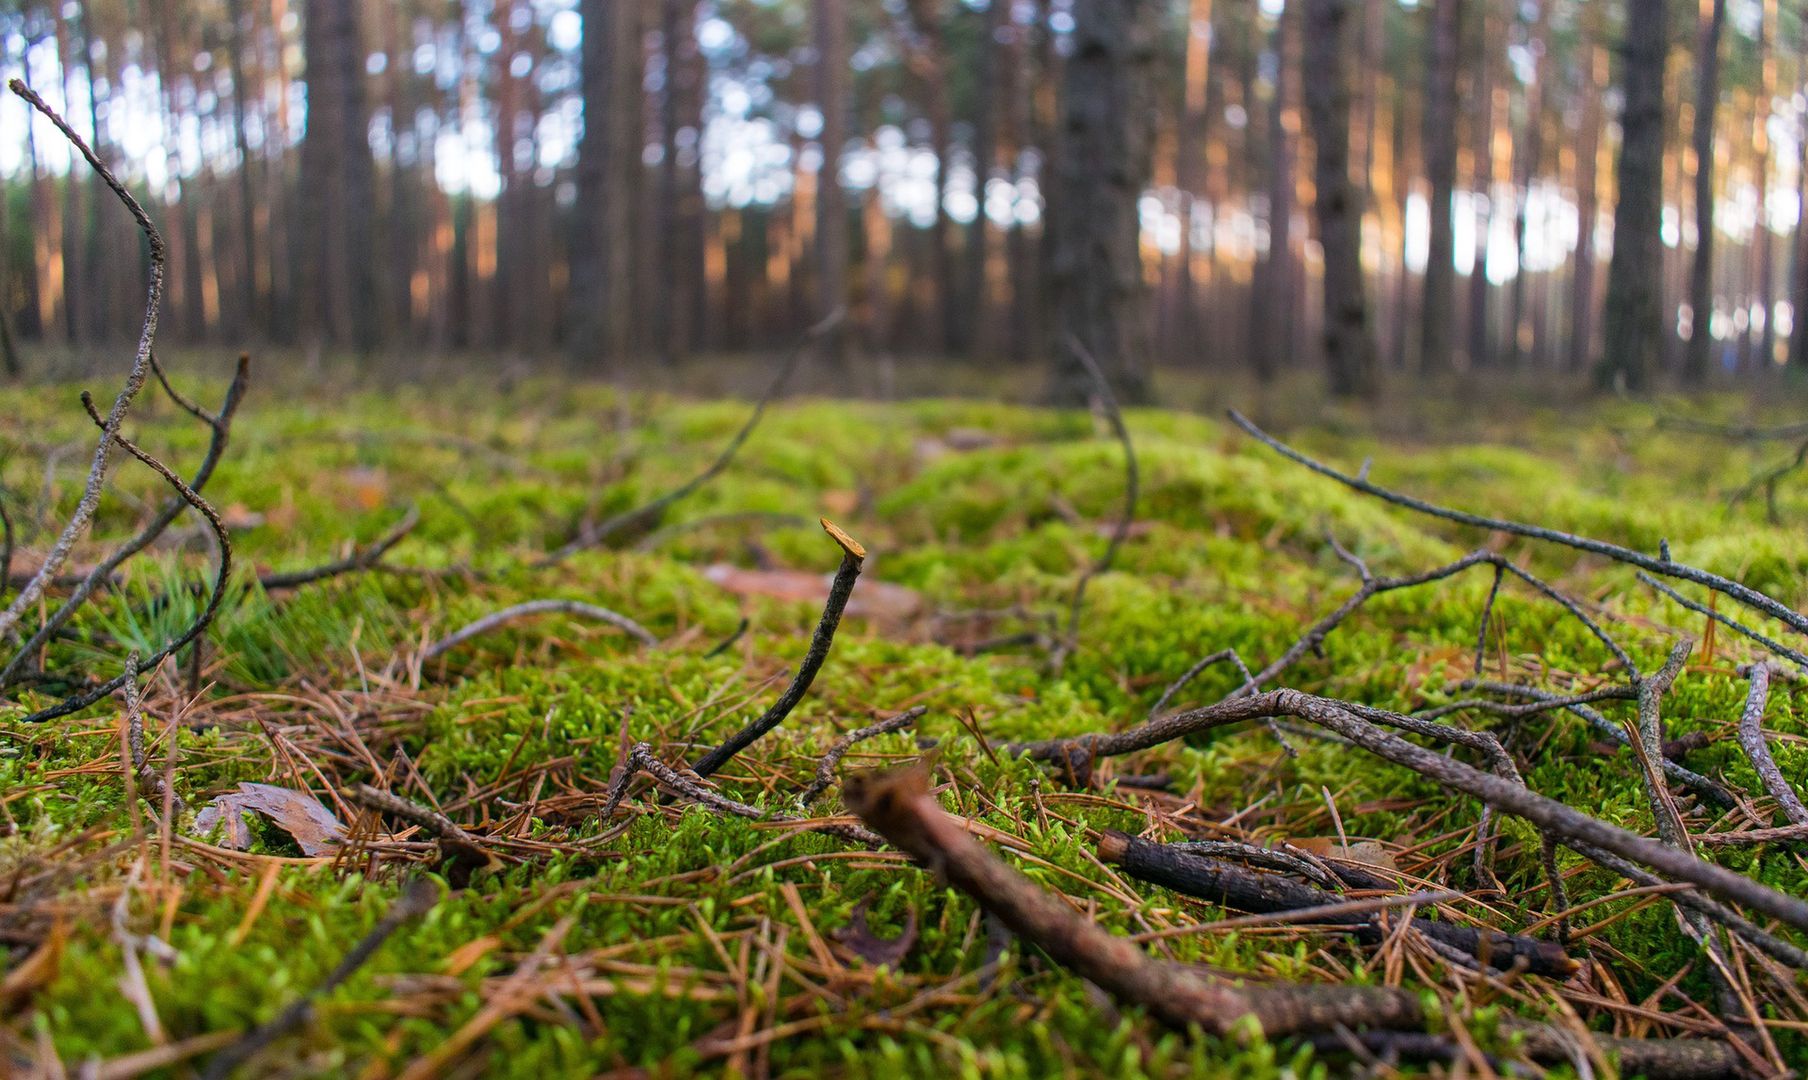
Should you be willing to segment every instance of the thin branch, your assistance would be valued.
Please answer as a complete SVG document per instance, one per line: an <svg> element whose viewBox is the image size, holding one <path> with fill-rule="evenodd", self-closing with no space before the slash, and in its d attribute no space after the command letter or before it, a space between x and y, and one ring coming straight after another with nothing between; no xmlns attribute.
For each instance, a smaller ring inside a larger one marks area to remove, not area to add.
<svg viewBox="0 0 1808 1080"><path fill-rule="evenodd" d="M1216 1037L1248 1037L1245 1021L1253 1018L1258 1034L1271 1038L1358 1026L1423 1032L1427 1019L1418 995L1392 988L1286 985L1234 986L1199 973L1198 969L1153 959L1127 938L1113 934L1005 864L972 839L964 823L945 814L930 795L921 769L851 774L844 783L844 798L857 813L889 842L916 858L1050 957L1124 1002L1142 1007L1166 1024L1183 1030L1194 1026ZM1739 1060L1729 1046L1697 1040L1637 1040L1597 1037L1602 1045L1619 1055L1621 1068L1653 1077L1704 1076L1733 1072ZM1569 1040L1541 1024L1513 1023L1528 1056L1552 1063L1568 1061Z"/></svg>
<svg viewBox="0 0 1808 1080"><path fill-rule="evenodd" d="M458 645L522 618L545 613L559 613L586 617L617 627L649 646L658 645L658 638L634 620L609 609L579 601L553 598L530 601L514 605L486 615L428 646L421 656L422 660L433 660Z"/></svg>
<svg viewBox="0 0 1808 1080"><path fill-rule="evenodd" d="M1503 532L1553 543L1609 558L1656 574L1702 585L1782 622L1801 633L1808 634L1808 617L1766 594L1720 575L1610 543L1556 530L1442 507L1374 484L1362 478L1346 474L1307 456L1269 435L1233 409L1229 414L1232 421L1253 437L1286 458L1350 488L1404 508L1460 524Z"/></svg>
<svg viewBox="0 0 1808 1080"><path fill-rule="evenodd" d="M843 550L843 558L832 582L825 607L806 654L791 682L775 703L763 714L699 760L691 769L699 776L707 779L741 751L778 726L803 698L828 655L843 612L864 564L866 548L825 518L820 524Z"/></svg>
<svg viewBox="0 0 1808 1080"><path fill-rule="evenodd" d="M46 643L65 626L83 604L103 585L112 581L120 566L156 541L191 502L179 493L169 499L138 533L110 554L83 577L64 601L0 670L0 688L15 684ZM210 416L201 414L211 431L208 449L188 485L194 492L199 493L210 480L227 447L232 423L248 386L249 358L242 354L218 412ZM200 412L186 399L175 395L172 389L172 398L190 412Z"/></svg>
<svg viewBox="0 0 1808 1080"><path fill-rule="evenodd" d="M910 727L927 712L927 706L918 706L897 715L854 730L838 738L820 760L812 781L799 796L800 803L807 808L832 784L834 775L842 760L854 745L871 738L904 730Z"/></svg>
<svg viewBox="0 0 1808 1080"><path fill-rule="evenodd" d="M1711 895L1758 910L1799 929L1808 930L1808 902L1780 892L1679 849L1596 819L1560 802L1390 734L1356 713L1349 704L1284 688L1166 717L1124 731L1019 745L1012 749L1043 760L1064 762L1130 753L1231 724L1270 717L1291 716L1330 730L1362 748L1448 788L1460 791L1546 830L1573 847L1579 842L1648 866L1673 879L1693 883Z"/></svg>
<svg viewBox="0 0 1808 1080"><path fill-rule="evenodd" d="M145 311L136 353L125 382L107 414L82 494L75 510L37 571L0 615L0 639L9 636L25 613L31 610L69 556L78 536L85 530L97 509L108 469L111 449L131 404L144 385L150 371L150 355L156 331L165 277L165 242L140 204L67 122L19 78L10 79L9 88L48 118L77 150L127 208L148 240L150 268Z"/></svg>
<svg viewBox="0 0 1808 1080"><path fill-rule="evenodd" d="M1639 572L1636 576L1643 583L1662 593L1683 607L1702 615L1765 647L1773 653L1798 664L1802 670L1808 670L1808 654L1792 649L1724 614L1685 596L1670 586L1643 572Z"/></svg>
<svg viewBox="0 0 1808 1080"><path fill-rule="evenodd" d="M581 530L577 537L544 557L537 565L541 568L559 563L580 551L600 545L617 533L643 522L656 520L667 508L693 493L725 470L760 422L768 405L778 397L809 346L839 326L846 318L846 309L842 306L805 332L791 350L742 427L708 467L678 487L639 507L616 515L595 526Z"/></svg>
<svg viewBox="0 0 1808 1080"><path fill-rule="evenodd" d="M232 550L230 537L217 511L161 462L121 434L115 433L111 438L119 447L157 472L185 501L202 515L215 535L218 544L219 560L212 589L203 609L183 632L145 660L142 667L152 670L165 659L199 637L217 614L225 595L232 565ZM20 723L42 722L76 712L106 697L121 687L127 680L124 674L23 718ZM103 424L90 395L84 390L81 400L95 424Z"/></svg>
<svg viewBox="0 0 1808 1080"><path fill-rule="evenodd" d="M835 836L853 843L876 848L884 844L881 837L859 826L827 822L813 822L780 812L770 813L717 792L692 770L679 771L659 760L649 744L642 742L633 747L620 774L609 790L601 816L606 822L615 813L635 776L644 771L669 791L718 813L764 822L806 825L809 830Z"/></svg>
<svg viewBox="0 0 1808 1080"><path fill-rule="evenodd" d="M1738 739L1764 786L1789 820L1796 825L1808 825L1808 810L1776 764L1770 752L1762 727L1763 715L1767 704L1772 671L1768 664L1760 662L1749 666L1750 688L1738 730Z"/></svg>
<svg viewBox="0 0 1808 1080"><path fill-rule="evenodd" d="M411 505L401 520L388 532L365 548L357 550L345 558L307 569L259 575L259 584L266 591L293 588L349 573L361 572L373 568L418 525L420 518L418 507Z"/></svg>

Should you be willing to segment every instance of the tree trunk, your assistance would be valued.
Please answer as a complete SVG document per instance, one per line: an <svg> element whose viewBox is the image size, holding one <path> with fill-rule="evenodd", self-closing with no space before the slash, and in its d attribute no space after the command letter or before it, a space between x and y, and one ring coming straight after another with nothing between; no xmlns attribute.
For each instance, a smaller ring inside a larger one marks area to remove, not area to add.
<svg viewBox="0 0 1808 1080"><path fill-rule="evenodd" d="M1664 139L1664 85L1668 31L1667 0L1628 0L1621 80L1623 103L1621 122L1622 138L1617 167L1618 196L1604 320L1606 348L1597 369L1597 381L1604 386L1617 385L1636 392L1646 389L1663 350L1662 274L1663 248L1660 236Z"/></svg>
<svg viewBox="0 0 1808 1080"><path fill-rule="evenodd" d="M359 5L353 0L314 0L305 11L303 43L309 110L301 157L302 332L320 342L367 347L372 343L370 312L373 275L370 240L374 184L365 97L365 58L358 26Z"/></svg>
<svg viewBox="0 0 1808 1080"><path fill-rule="evenodd" d="M1140 259L1138 203L1149 177L1154 107L1152 82L1162 10L1150 0L1080 0L1074 7L1073 47L1065 65L1061 105L1061 136L1054 177L1058 206L1052 273L1053 302L1061 330L1053 348L1051 398L1061 405L1085 404L1097 392L1076 347L1089 351L1122 401L1149 401L1147 298Z"/></svg>
<svg viewBox="0 0 1808 1080"><path fill-rule="evenodd" d="M1378 391L1375 350L1362 273L1360 245L1361 198L1349 175L1349 88L1343 71L1350 0L1305 0L1305 99L1315 143L1315 210L1323 253L1324 324L1322 330L1331 392L1339 396L1374 396Z"/></svg>
<svg viewBox="0 0 1808 1080"><path fill-rule="evenodd" d="M1426 170L1430 186L1429 239L1421 315L1421 368L1429 373L1454 370L1452 341L1455 321L1454 294L1455 279L1453 211L1452 207L1457 159L1456 140L1457 69L1460 41L1462 0L1437 0L1432 16L1431 49L1424 119Z"/></svg>
<svg viewBox="0 0 1808 1080"><path fill-rule="evenodd" d="M1273 84L1267 115L1268 244L1253 287L1251 355L1256 377L1268 382L1293 356L1297 313L1292 235L1298 113L1291 89L1295 83L1300 35L1300 0L1285 6L1272 34Z"/></svg>
<svg viewBox="0 0 1808 1080"><path fill-rule="evenodd" d="M841 155L848 138L848 15L845 0L813 0L814 26L817 49L816 94L823 118L820 140L822 152L818 183L816 240L817 250L818 318L825 318L848 303L849 234L847 201L841 181ZM832 371L846 367L846 336L838 326L823 339L819 353Z"/></svg>
<svg viewBox="0 0 1808 1080"><path fill-rule="evenodd" d="M1467 353L1468 366L1472 369L1489 366L1494 359L1490 332L1489 307L1491 287L1487 272L1487 261L1493 209L1494 49L1497 21L1493 8L1495 0L1481 0L1479 47L1474 65L1470 136L1473 163L1471 173L1475 251L1469 278Z"/></svg>
<svg viewBox="0 0 1808 1080"><path fill-rule="evenodd" d="M1507 322L1507 354L1515 368L1524 365L1534 337L1526 303L1528 277L1527 256L1528 215L1532 189L1538 178L1542 153L1542 133L1547 75L1545 56L1549 47L1551 10L1555 0L1536 0L1538 6L1527 38L1531 59L1531 75L1525 91L1525 125L1514 149L1516 180L1515 244L1516 258L1515 274L1510 288Z"/></svg>
<svg viewBox="0 0 1808 1080"><path fill-rule="evenodd" d="M1578 242L1574 258L1571 305L1571 337L1569 345L1568 371L1581 372L1586 368L1593 350L1596 279L1596 254L1595 235L1599 216L1598 163L1603 123L1602 90L1610 74L1608 49L1598 41L1604 20L1601 5L1589 5L1584 28L1580 128L1577 147Z"/></svg>
<svg viewBox="0 0 1808 1080"><path fill-rule="evenodd" d="M1725 0L1712 0L1711 8L1699 23L1696 62L1696 95L1692 145L1695 157L1694 190L1697 237L1690 274L1689 296L1691 316L1689 340L1683 370L1683 381L1695 387L1706 381L1711 365L1713 292L1713 206L1714 120L1719 97L1719 45L1725 18Z"/></svg>

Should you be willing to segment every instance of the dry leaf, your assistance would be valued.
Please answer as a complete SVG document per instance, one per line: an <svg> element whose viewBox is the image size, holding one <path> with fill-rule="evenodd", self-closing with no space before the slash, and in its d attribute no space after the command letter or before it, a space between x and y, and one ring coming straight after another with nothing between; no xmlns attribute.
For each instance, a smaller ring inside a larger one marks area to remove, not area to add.
<svg viewBox="0 0 1808 1080"><path fill-rule="evenodd" d="M224 824L223 845L238 850L248 850L252 842L251 831L242 818L243 812L250 811L263 815L293 837L305 855L312 856L331 854L344 837L345 828L331 810L307 793L261 783L240 782L239 791L217 796L196 816L196 832L203 835Z"/></svg>
<svg viewBox="0 0 1808 1080"><path fill-rule="evenodd" d="M35 951L21 963L8 972L0 985L0 1015L11 1015L37 990L52 983L58 974L66 936L63 922L58 919Z"/></svg>
<svg viewBox="0 0 1808 1080"><path fill-rule="evenodd" d="M1381 843L1370 840L1359 840L1351 842L1346 846L1333 837L1309 837L1289 840L1292 845L1318 857L1354 863L1396 874L1399 869L1391 855Z"/></svg>
<svg viewBox="0 0 1808 1080"><path fill-rule="evenodd" d="M871 931L866 916L871 897L860 900L851 913L846 927L833 932L832 937L839 943L874 965L886 965L895 969L908 954L917 940L917 923L914 908L907 908L904 926L896 937L880 938Z"/></svg>

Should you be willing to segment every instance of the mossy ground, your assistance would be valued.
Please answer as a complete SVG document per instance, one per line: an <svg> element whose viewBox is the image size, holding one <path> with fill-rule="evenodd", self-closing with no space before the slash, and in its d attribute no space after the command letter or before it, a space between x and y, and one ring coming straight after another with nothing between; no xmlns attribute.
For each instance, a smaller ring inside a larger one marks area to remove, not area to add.
<svg viewBox="0 0 1808 1080"><path fill-rule="evenodd" d="M702 523L533 570L533 557L694 474L742 424L747 405L550 382L317 392L270 390L257 378L208 497L232 518L242 573L209 637L200 694L171 662L147 690L159 761L173 720L176 790L194 806L246 779L327 791L383 768L414 796L427 787L455 819L541 843L549 853L473 880L395 938L264 1059L293 1075L395 1075L472 1023L487 1024L453 1060L459 1075L580 1076L615 1069L867 1075L1278 1075L1340 1070L1295 1043L1239 1045L1168 1034L1021 950L988 982L986 932L973 904L892 855L854 852L840 841L640 799L626 833L591 845L622 722L669 760L694 757L772 700L817 619L817 603L736 598L701 575L707 563L760 561L828 574L838 553L814 526L704 520L740 510L835 519L873 551L867 577L919 590L932 612L1020 611L969 626L938 618L849 619L805 704L719 779L738 798L784 809L836 734L919 703L949 807L1019 839L1018 867L1126 934L1213 920L1217 911L1116 875L1093 858L1089 831L1110 826L1174 838L1231 818L1257 838L1334 836L1378 839L1413 877L1470 890L1475 804L1345 747L1309 740L1289 759L1263 729L1236 730L1112 763L1087 793L979 744L1126 727L1198 656L1231 645L1254 665L1274 656L1355 586L1324 540L1331 532L1384 573L1423 570L1493 538L1389 509L1295 468L1214 418L1150 410L1129 414L1144 482L1136 532L1089 592L1078 648L1058 675L1026 648L968 655L946 639L1011 631L1062 614L1080 570L1099 554L1122 497L1122 451L1092 416L965 401L790 401L773 409L726 474L668 513L665 524ZM76 1064L260 1022L324 976L395 898L399 869L364 857L307 860L273 827L245 855L160 837L124 800L115 707L32 728L16 719L54 697L34 692L0 709L0 861L12 971L48 936L67 935L56 973L9 1022L15 1048ZM1808 598L1808 477L1781 485L1775 525L1759 501L1728 508L1724 498L1782 451L1654 430L1649 404L1523 408L1405 440L1348 413L1293 433L1307 449L1423 496L1655 550L1733 576L1797 605ZM1406 711L1440 701L1469 670L1487 572L1377 599L1283 678L1284 684ZM1554 1015L1560 988L1539 978L1479 994L1436 958L1290 929L1168 936L1162 954L1246 975L1420 987L1487 1046L1498 997L1529 1015ZM1665 907L1642 897L1591 908L1593 963L1568 1004L1599 1031L1664 1032L1601 998L1671 1010L1713 997L1703 966ZM211 551L188 519L48 649L46 671L105 676L183 627L203 598ZM68 386L8 392L4 494L27 550L41 551L76 499L89 434ZM1562 717L1497 728L1537 790L1642 832L1652 828L1631 760ZM1605 650L1555 606L1509 584L1486 650L1490 671L1560 689L1610 678ZM1697 652L1666 709L1671 731L1712 737L1689 763L1746 791L1760 791L1733 739L1748 649L1722 632ZM1701 635L1704 620L1639 588L1625 569L1513 541L1526 564L1602 608L1641 664L1655 665L1677 634ZM419 666L421 645L503 605L547 595L587 600L635 617L663 640L659 649L562 615L518 623ZM265 596L249 569L315 565L382 534L412 503L422 520L389 562L428 573L367 572ZM1456 908L1516 931L1546 914L1535 833L1510 821L1498 871L1507 892ZM79 562L132 531L163 495L145 469L123 462ZM831 941L863 899L880 934L914 916L920 935L898 970L875 970ZM200 457L205 432L148 391L130 426L144 446L184 469ZM571 975L491 1023L484 1005L549 934ZM1785 774L1808 780L1802 691L1779 686L1768 720ZM1784 849L1716 856L1789 892L1808 890L1806 864ZM122 941L147 933L169 946L143 953L144 998L125 989ZM1611 893L1615 878L1566 855L1572 898ZM912 735L858 746L853 765L915 756ZM1113 773L1171 773L1174 797L1117 788ZM1181 699L1204 702L1232 688L1232 672L1210 670ZM1806 1054L1798 1016L1774 1006L1784 1053Z"/></svg>

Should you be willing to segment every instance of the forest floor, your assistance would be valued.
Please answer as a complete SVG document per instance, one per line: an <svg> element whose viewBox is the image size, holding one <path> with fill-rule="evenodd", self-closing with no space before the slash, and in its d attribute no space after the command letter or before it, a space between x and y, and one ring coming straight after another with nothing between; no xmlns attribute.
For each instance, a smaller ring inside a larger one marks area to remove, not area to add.
<svg viewBox="0 0 1808 1080"><path fill-rule="evenodd" d="M1098 416L967 401L785 401L772 406L727 469L651 521L545 568L537 557L696 475L733 439L750 405L539 381L337 393L266 390L255 376L207 496L229 527L237 568L195 669L185 649L144 677L145 771L123 770L120 698L41 724L21 718L177 636L205 604L216 547L188 514L43 650L44 683L0 707L0 1004L7 1061L52 1075L188 1075L321 982L396 904L410 872L455 882L251 1059L245 1075L574 1076L640 1068L652 1074L1266 1076L1352 1068L1340 1048L1173 1033L988 924L973 901L904 857L787 821L751 821L642 784L609 816L605 793L634 742L669 764L693 761L776 699L805 651L842 552L815 520L827 516L871 553L824 667L791 716L712 779L720 793L791 819L849 824L836 786L805 810L797 797L838 735L918 706L916 726L857 744L849 768L928 758L941 801L1031 880L1160 956L1257 981L1403 986L1421 993L1461 1072L1513 1058L1504 1012L1621 1035L1714 1037L1725 1031L1703 955L1656 893L1563 850L1558 857L1573 907L1575 975L1483 975L1397 931L1376 944L1314 926L1248 919L1133 878L1096 855L1101 829L1176 839L1283 840L1452 897L1422 902L1447 920L1548 937L1553 906L1533 828L1507 818L1491 882L1473 866L1479 804L1347 745L1246 723L1101 763L1084 778L1011 757L1002 743L1130 728L1197 659L1229 646L1260 669L1360 584L1330 536L1384 575L1422 572L1487 544L1576 598L1650 671L1682 635L1701 639L1664 706L1670 738L1700 734L1684 763L1769 807L1735 736L1754 650L1606 560L1415 516L1308 473L1219 419L1170 411L1129 411L1141 490L1127 539L1086 591L1073 649L1055 666L1077 582L1105 550L1125 496L1125 452ZM1657 429L1650 403L1478 415L1474 429L1380 439L1359 415L1282 432L1319 457L1421 497L1673 555L1801 606L1808 598L1808 476L1782 479L1774 506L1728 497L1794 448ZM1272 683L1407 713L1463 697L1491 584L1487 567L1376 597ZM68 385L8 391L3 492L27 570L74 508L94 438ZM1456 721L1500 736L1532 789L1647 836L1654 827L1633 756L1566 712L1503 719L1471 711ZM1611 680L1614 657L1559 605L1509 578L1484 632L1483 675L1570 694ZM155 474L121 456L78 568L134 533L166 495ZM479 855L443 862L423 831L352 803L361 782L434 806L478 838ZM202 457L208 432L150 387L126 430L184 474ZM550 597L601 605L646 627L656 645L595 619L556 612L518 621L426 657L429 643L507 605ZM1796 896L1808 892L1800 843L1703 848L1706 857ZM1778 765L1799 789L1808 777L1808 694L1779 684L1765 721ZM1802 998L1753 976L1752 995L1783 1061L1808 1056ZM255 578L344 558L395 528L412 506L419 520L379 564L288 589ZM210 832L194 816L244 781L285 789L271 817L229 800ZM1691 833L1775 824L1752 815L1681 798ZM1241 680L1218 664L1178 691L1173 706L1215 702ZM169 775L186 811L127 796ZM225 384L178 383L216 403ZM1632 704L1599 705L1617 723Z"/></svg>

